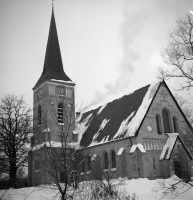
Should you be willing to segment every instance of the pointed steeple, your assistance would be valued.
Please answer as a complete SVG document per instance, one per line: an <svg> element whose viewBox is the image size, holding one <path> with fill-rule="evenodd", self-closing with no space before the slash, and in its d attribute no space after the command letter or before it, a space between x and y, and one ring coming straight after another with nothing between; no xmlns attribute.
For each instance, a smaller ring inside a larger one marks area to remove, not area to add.
<svg viewBox="0 0 193 200"><path fill-rule="evenodd" d="M71 81L71 80L65 73L63 69L62 59L60 49L57 32L56 26L54 13L53 6L52 7L52 14L51 18L50 27L47 45L45 59L44 64L43 71L39 79L33 89L34 89L42 83L47 80L53 79L67 81Z"/></svg>

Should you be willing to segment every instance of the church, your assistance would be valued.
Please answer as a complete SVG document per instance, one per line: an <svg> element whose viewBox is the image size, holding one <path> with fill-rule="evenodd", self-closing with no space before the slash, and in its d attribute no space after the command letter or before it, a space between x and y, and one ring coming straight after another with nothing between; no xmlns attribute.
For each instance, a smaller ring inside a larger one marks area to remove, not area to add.
<svg viewBox="0 0 193 200"><path fill-rule="evenodd" d="M74 96L75 84L67 75L64 70L62 60L53 8L52 11L50 26L42 74L33 88L33 135L31 139L31 149L28 155L28 169L29 185L32 186L55 182L45 169L49 164L47 157L52 148L61 149L65 146L65 152L71 153L68 149L73 149L77 152L81 153L82 160L80 164L78 180L80 181L96 179L99 176L104 178L108 176L112 178L126 177L129 179L142 177L152 179L169 177L175 174L180 177L184 177L188 174L193 174L192 149L193 144L190 144L189 138L193 138L193 129L178 104L167 85L164 81L156 81L133 92L97 108L83 113L76 113L75 108L75 101ZM63 179L62 171L58 171L58 178ZM40 155L44 157L43 162L41 162Z"/></svg>

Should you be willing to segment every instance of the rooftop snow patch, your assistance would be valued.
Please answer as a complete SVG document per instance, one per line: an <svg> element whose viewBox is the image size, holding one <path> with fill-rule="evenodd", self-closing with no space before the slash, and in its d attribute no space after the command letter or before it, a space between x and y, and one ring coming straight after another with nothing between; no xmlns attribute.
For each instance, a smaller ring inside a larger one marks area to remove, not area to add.
<svg viewBox="0 0 193 200"><path fill-rule="evenodd" d="M101 124L98 131L97 130L97 134L96 132L94 136L93 135L93 140L91 144L88 146L92 146L97 144L98 142L99 144L99 142L96 141L97 138L100 133L105 127L106 125L109 121L110 120L104 119ZM101 143L106 142L108 141L106 137L106 139L104 138L103 137L102 141L100 141L100 145Z"/></svg>
<svg viewBox="0 0 193 200"><path fill-rule="evenodd" d="M91 161L94 161L97 156L97 154L93 154L91 157Z"/></svg>
<svg viewBox="0 0 193 200"><path fill-rule="evenodd" d="M167 133L168 137L168 138L165 145L164 146L160 156L160 160L169 159L172 151L174 147L176 140L179 134L177 133Z"/></svg>
<svg viewBox="0 0 193 200"><path fill-rule="evenodd" d="M124 138L129 137L135 136L136 132L138 129L143 119L158 88L161 83L157 81L149 85L148 85L120 98L108 103L101 107L101 106L96 109L83 113L79 121L79 124L82 124L87 117L92 114L92 118L90 118L88 126L82 133L82 138L80 142L80 146L85 147L101 144L102 143ZM104 128L100 127L105 124ZM104 123L107 122L107 118L109 123Z"/></svg>
<svg viewBox="0 0 193 200"><path fill-rule="evenodd" d="M50 130L51 129L47 128L43 130L43 134L45 132L50 132Z"/></svg>
<svg viewBox="0 0 193 200"><path fill-rule="evenodd" d="M141 143L140 143L133 145L130 150L130 153L134 153L137 148L143 153L146 153L146 151Z"/></svg>
<svg viewBox="0 0 193 200"><path fill-rule="evenodd" d="M60 82L67 83L71 83L76 84L74 82L69 80L70 81L59 80L55 79L51 79L51 81Z"/></svg>
<svg viewBox="0 0 193 200"><path fill-rule="evenodd" d="M121 148L120 148L117 154L117 156L123 155L122 154L124 150L124 147L123 147Z"/></svg>
<svg viewBox="0 0 193 200"><path fill-rule="evenodd" d="M127 132L129 125L128 127L129 122L135 113L135 111L133 111L128 117L128 118L123 121L120 126L117 132L113 138L115 138L115 139L120 137L120 136L126 132Z"/></svg>
<svg viewBox="0 0 193 200"><path fill-rule="evenodd" d="M77 119L75 126L75 131L74 129L73 134L77 134L78 136L78 141L76 142L69 143L69 147L70 145L71 147L76 149L80 149L80 142L82 138L83 135L87 129L89 125L91 120L92 120L92 113L88 115L82 122L83 123L79 123L79 120L80 122L82 116L79 117L79 119Z"/></svg>

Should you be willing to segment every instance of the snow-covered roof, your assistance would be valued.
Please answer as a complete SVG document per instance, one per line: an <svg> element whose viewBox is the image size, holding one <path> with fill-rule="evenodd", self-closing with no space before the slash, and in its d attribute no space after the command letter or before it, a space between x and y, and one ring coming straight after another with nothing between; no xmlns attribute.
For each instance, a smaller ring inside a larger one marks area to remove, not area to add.
<svg viewBox="0 0 193 200"><path fill-rule="evenodd" d="M174 147L176 140L179 134L177 133L170 133L169 135L168 133L168 138L165 145L164 146L160 156L160 160L167 159L169 159L172 151Z"/></svg>
<svg viewBox="0 0 193 200"><path fill-rule="evenodd" d="M179 136L179 134L177 133L167 133L168 137L168 138L165 145L164 146L160 156L160 160L165 160L166 158L166 160L170 159L171 155L177 140L178 139L179 141L183 146L187 153L191 160L192 158L192 157L188 150L186 146L183 142Z"/></svg>
<svg viewBox="0 0 193 200"><path fill-rule="evenodd" d="M49 142L42 142L42 143L35 146L31 149L32 151L42 148L45 144L46 147L50 147L61 148L62 147L62 143L61 142L51 141Z"/></svg>
<svg viewBox="0 0 193 200"><path fill-rule="evenodd" d="M80 146L83 147L93 146L107 142L124 138L129 137L135 136L140 125L147 111L158 88L161 82L157 81L151 84L137 90L131 93L95 109L84 113L80 116L78 122L77 120L78 125L75 131L79 134L81 138L79 141ZM80 128L81 126L86 127L81 129ZM91 115L93 117L87 117Z"/></svg>

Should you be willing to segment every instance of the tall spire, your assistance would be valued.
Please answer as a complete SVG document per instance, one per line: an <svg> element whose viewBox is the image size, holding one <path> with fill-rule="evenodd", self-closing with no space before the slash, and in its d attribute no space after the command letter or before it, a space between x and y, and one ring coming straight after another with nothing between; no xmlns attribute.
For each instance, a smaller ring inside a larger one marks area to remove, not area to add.
<svg viewBox="0 0 193 200"><path fill-rule="evenodd" d="M71 80L65 73L63 69L62 59L60 49L57 32L54 14L54 10L53 1L52 2L52 13L51 18L50 27L47 45L45 59L44 64L43 71L39 79L33 89L34 89L42 83L47 80L53 79L67 81L71 81Z"/></svg>

